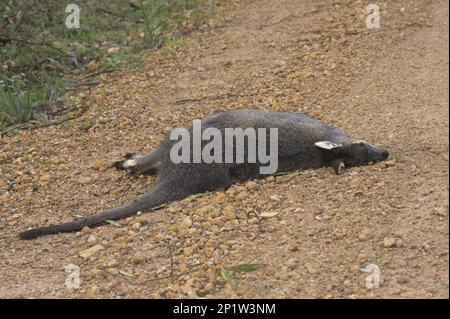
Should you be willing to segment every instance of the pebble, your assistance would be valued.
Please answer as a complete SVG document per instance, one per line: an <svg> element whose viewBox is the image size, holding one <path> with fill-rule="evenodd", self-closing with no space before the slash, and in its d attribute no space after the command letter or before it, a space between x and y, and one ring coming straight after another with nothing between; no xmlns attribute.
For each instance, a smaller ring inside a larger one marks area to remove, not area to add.
<svg viewBox="0 0 450 319"><path fill-rule="evenodd" d="M87 184L91 183L92 179L91 177L87 177L83 176L79 178L78 182L83 185L87 185Z"/></svg>
<svg viewBox="0 0 450 319"><path fill-rule="evenodd" d="M145 258L143 254L139 252L135 253L131 258L130 261L134 264L136 265L139 264L143 263L145 260Z"/></svg>
<svg viewBox="0 0 450 319"><path fill-rule="evenodd" d="M193 223L191 218L189 217L185 217L187 218L184 218L180 224L179 228L181 229L179 230L185 230L189 229L192 225L192 223Z"/></svg>
<svg viewBox="0 0 450 319"><path fill-rule="evenodd" d="M259 215L263 218L271 218L276 216L280 213L278 212L264 212Z"/></svg>
<svg viewBox="0 0 450 319"><path fill-rule="evenodd" d="M397 283L402 284L406 284L410 282L410 281L409 277L404 276L400 276L398 277L397 278Z"/></svg>
<svg viewBox="0 0 450 319"><path fill-rule="evenodd" d="M247 197L247 193L244 191L240 192L237 196L236 194L235 200L238 201L242 201L246 199Z"/></svg>
<svg viewBox="0 0 450 319"><path fill-rule="evenodd" d="M367 228L363 228L365 229L362 229L358 235L358 239L361 241L365 241L369 239L370 235L370 230Z"/></svg>
<svg viewBox="0 0 450 319"><path fill-rule="evenodd" d="M117 275L119 274L119 270L117 268L111 267L112 268L107 268L106 270L109 274L113 275Z"/></svg>
<svg viewBox="0 0 450 319"><path fill-rule="evenodd" d="M396 161L394 160L391 160L387 161L384 163L385 167L392 167L396 165Z"/></svg>
<svg viewBox="0 0 450 319"><path fill-rule="evenodd" d="M387 248L393 247L394 246L396 242L395 238L387 237L388 238L384 238L383 242L383 246Z"/></svg>
<svg viewBox="0 0 450 319"><path fill-rule="evenodd" d="M290 269L293 269L297 267L298 263L298 261L296 259L292 258L290 259L286 262L286 266Z"/></svg>
<svg viewBox="0 0 450 319"><path fill-rule="evenodd" d="M245 185L245 188L249 191L250 191L254 190L258 188L258 184L256 182L252 181L248 181Z"/></svg>
<svg viewBox="0 0 450 319"><path fill-rule="evenodd" d="M85 259L87 259L97 254L99 251L104 249L105 248L101 245L95 245L87 249L83 250L82 249L79 253L79 256Z"/></svg>
<svg viewBox="0 0 450 319"><path fill-rule="evenodd" d="M94 243L98 240L97 239L94 235L89 235L88 239L87 240L88 243Z"/></svg>
<svg viewBox="0 0 450 319"><path fill-rule="evenodd" d="M132 222L130 226L131 230L138 231L140 230L141 226L142 226L140 222Z"/></svg>
<svg viewBox="0 0 450 319"><path fill-rule="evenodd" d="M448 215L448 208L446 207L436 207L435 209L435 213L440 216L443 216L444 217Z"/></svg>
<svg viewBox="0 0 450 319"><path fill-rule="evenodd" d="M90 297L97 297L99 295L100 291L99 287L95 285L90 288L88 293Z"/></svg>
<svg viewBox="0 0 450 319"><path fill-rule="evenodd" d="M282 197L279 195L274 195L270 196L270 199L273 201L278 202L282 200Z"/></svg>
<svg viewBox="0 0 450 319"><path fill-rule="evenodd" d="M194 247L192 246L189 246L185 247L183 251L184 255L184 256L188 257L192 255L194 251Z"/></svg>
<svg viewBox="0 0 450 319"><path fill-rule="evenodd" d="M95 160L92 165L92 168L95 170L101 170L102 166L102 162L99 160Z"/></svg>

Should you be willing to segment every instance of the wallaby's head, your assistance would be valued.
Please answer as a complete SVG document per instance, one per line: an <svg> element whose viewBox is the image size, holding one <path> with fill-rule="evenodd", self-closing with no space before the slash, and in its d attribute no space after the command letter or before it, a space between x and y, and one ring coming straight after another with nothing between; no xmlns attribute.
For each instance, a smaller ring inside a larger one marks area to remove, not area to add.
<svg viewBox="0 0 450 319"><path fill-rule="evenodd" d="M374 162L386 160L389 156L389 152L385 149L376 147L363 140L355 140L357 141L352 141L340 143L337 143L329 141L324 141L316 142L315 145L320 148L326 150L330 159L332 160L336 158L342 159L347 167L363 165L366 165L370 162Z"/></svg>

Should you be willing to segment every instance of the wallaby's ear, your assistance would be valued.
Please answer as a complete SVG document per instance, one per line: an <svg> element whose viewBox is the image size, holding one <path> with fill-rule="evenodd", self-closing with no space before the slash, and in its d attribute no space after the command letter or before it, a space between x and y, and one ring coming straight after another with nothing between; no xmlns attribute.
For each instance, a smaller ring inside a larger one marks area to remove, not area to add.
<svg viewBox="0 0 450 319"><path fill-rule="evenodd" d="M342 147L342 144L335 143L330 141L320 141L315 143L316 146L323 149L330 150L337 148Z"/></svg>

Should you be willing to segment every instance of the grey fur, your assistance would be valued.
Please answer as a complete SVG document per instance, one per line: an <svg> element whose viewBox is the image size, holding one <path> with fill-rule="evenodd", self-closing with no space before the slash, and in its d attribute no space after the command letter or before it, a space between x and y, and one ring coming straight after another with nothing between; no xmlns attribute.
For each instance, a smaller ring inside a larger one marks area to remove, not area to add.
<svg viewBox="0 0 450 319"><path fill-rule="evenodd" d="M202 130L210 127L219 128L222 132L226 128L278 128L278 172L285 172L302 169L318 168L324 166L331 166L337 174L341 174L344 168L367 164L372 161L380 161L388 158L388 151L375 147L363 141L355 141L351 139L340 129L326 125L302 113L292 113L270 112L246 109L222 112L215 114L202 120ZM158 148L148 154L135 156L129 155L123 160L116 163L116 167L140 174L144 173L157 174L157 179L153 188L150 192L137 198L134 202L73 222L28 230L20 234L21 239L29 239L48 234L77 231L86 226L93 227L104 224L106 220L115 220L128 217L139 211L150 210L162 204L184 198L192 194L226 188L236 183L251 179L262 178L268 176L259 174L260 163L249 163L237 164L215 163L208 164L202 163L186 163L174 164L170 159L170 150L176 141L170 140L168 136ZM189 130L192 137L192 127Z"/></svg>

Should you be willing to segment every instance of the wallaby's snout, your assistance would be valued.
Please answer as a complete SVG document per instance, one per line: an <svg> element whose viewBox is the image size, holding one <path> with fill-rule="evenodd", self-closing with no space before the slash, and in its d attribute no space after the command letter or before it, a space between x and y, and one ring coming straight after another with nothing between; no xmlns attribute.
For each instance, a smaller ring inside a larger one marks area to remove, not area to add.
<svg viewBox="0 0 450 319"><path fill-rule="evenodd" d="M353 152L354 158L352 159L354 162L354 166L364 164L362 165L372 162L377 162L386 160L389 156L389 153L387 149L377 147L372 145L365 141L357 141L353 143L355 151Z"/></svg>
<svg viewBox="0 0 450 319"><path fill-rule="evenodd" d="M371 145L367 145L368 149L368 160L374 162L386 160L389 156L389 154L388 150L381 148L376 147Z"/></svg>
<svg viewBox="0 0 450 319"><path fill-rule="evenodd" d="M374 146L363 140L355 140L347 142L341 143L336 143L329 141L324 141L316 142L315 145L321 148L332 152L331 155L331 161L335 163L332 165L337 173L342 172L341 168L346 167L365 165L371 162L377 162L385 160L389 157L389 152L385 149Z"/></svg>

